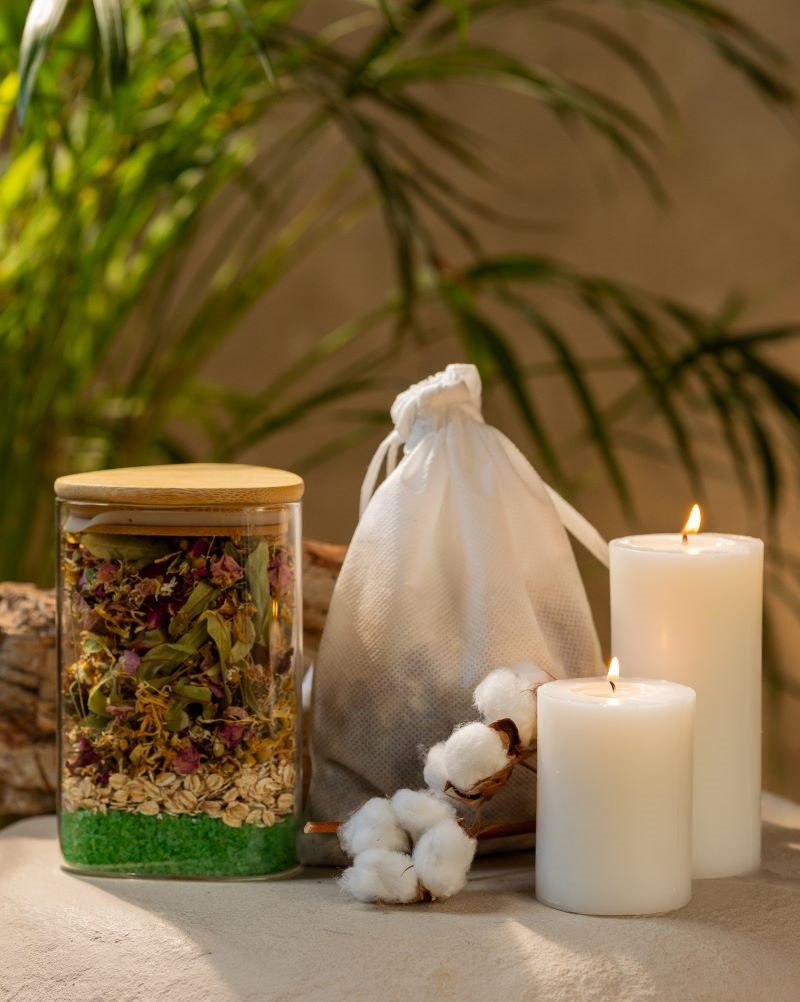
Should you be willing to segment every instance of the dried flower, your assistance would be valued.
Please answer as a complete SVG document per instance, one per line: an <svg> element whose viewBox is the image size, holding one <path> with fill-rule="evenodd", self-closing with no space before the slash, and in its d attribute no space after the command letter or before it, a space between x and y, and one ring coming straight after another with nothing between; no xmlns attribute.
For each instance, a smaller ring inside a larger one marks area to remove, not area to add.
<svg viewBox="0 0 800 1002"><path fill-rule="evenodd" d="M133 603L139 604L156 593L158 586L156 579L152 577L145 577L136 582L130 593L130 598Z"/></svg>
<svg viewBox="0 0 800 1002"><path fill-rule="evenodd" d="M82 629L92 631L100 619L99 615L93 610L83 596L77 595L75 605L75 613L78 623Z"/></svg>
<svg viewBox="0 0 800 1002"><path fill-rule="evenodd" d="M224 553L221 558L211 564L211 578L212 583L221 587L228 587L241 579L244 575L244 570L239 564L234 557L227 553Z"/></svg>
<svg viewBox="0 0 800 1002"><path fill-rule="evenodd" d="M167 619L167 611L166 607L161 607L152 609L148 612L146 621L149 629L156 630L164 626Z"/></svg>
<svg viewBox="0 0 800 1002"><path fill-rule="evenodd" d="M72 761L67 763L67 768L71 774L75 774L78 770L94 764L100 760L98 755L85 735L80 735L78 742L78 756Z"/></svg>
<svg viewBox="0 0 800 1002"><path fill-rule="evenodd" d="M126 650L121 657L119 662L122 672L128 675L136 675L141 662L141 658L139 654L132 650Z"/></svg>
<svg viewBox="0 0 800 1002"><path fill-rule="evenodd" d="M269 563L269 578L270 584L275 591L280 592L288 592L291 587L294 576L287 552L283 547L277 548Z"/></svg>
<svg viewBox="0 0 800 1002"><path fill-rule="evenodd" d="M118 566L114 562L108 561L104 561L97 570L96 581L100 584L109 583L114 580L118 570Z"/></svg>
<svg viewBox="0 0 800 1002"><path fill-rule="evenodd" d="M182 748L178 753L173 760L173 767L176 772L185 775L193 773L198 769L200 762L200 754L197 748L190 744Z"/></svg>
<svg viewBox="0 0 800 1002"><path fill-rule="evenodd" d="M292 663L292 598L270 587L269 566L291 568L290 548L260 536L218 535L193 538L66 533L62 560L74 630L68 634L73 660L65 666L64 807L70 810L124 810L142 813L194 813L198 809L201 784L236 809L216 807L211 813L230 824L271 825L293 810L296 694L293 672L281 670ZM270 769L268 787L255 797L251 770ZM164 797L155 792L170 779L197 784ZM272 650L264 645L267 624ZM91 784L90 794L76 784ZM110 770L119 780L108 784Z"/></svg>
<svg viewBox="0 0 800 1002"><path fill-rule="evenodd" d="M134 713L136 708L133 703L114 703L108 702L106 705L106 711L112 715L117 721L123 721L127 719Z"/></svg>

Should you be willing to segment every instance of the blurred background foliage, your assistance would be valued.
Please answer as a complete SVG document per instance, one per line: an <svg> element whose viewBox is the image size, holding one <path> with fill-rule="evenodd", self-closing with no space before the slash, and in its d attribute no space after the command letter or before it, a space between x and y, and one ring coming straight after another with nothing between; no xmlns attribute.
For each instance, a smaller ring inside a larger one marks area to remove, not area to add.
<svg viewBox="0 0 800 1002"><path fill-rule="evenodd" d="M581 439L589 441L623 510L633 512L637 495L621 457L623 424L654 421L665 431L669 461L679 465L702 500L710 464L699 456L712 424L750 507L774 518L796 476L800 426L800 386L778 350L800 332L796 325L750 325L738 296L711 312L550 258L534 191L513 215L502 215L491 192L504 182L482 136L445 99L452 85L490 87L499 100L524 100L521 117L540 109L579 136L596 137L658 204L670 201L660 182L661 135L676 119L669 82L604 12L617 8L671 21L754 88L769 112L793 121L797 111L790 70L774 45L724 7L696 0L385 0L315 4L294 0L6 0L0 16L0 464L2 474L0 578L50 581L51 480L65 470L200 458L233 460L288 426L313 423L316 441L300 472L369 435L386 419L388 395L377 408L371 394L405 343L424 344L444 327L457 333L461 350L514 406L531 458L545 477L569 495L583 486L568 469L558 435L560 412L542 405L536 379L556 374L582 417ZM294 350L290 333L267 330L264 341L281 341L280 367L264 364L263 385L246 393L208 380L208 361L242 321L322 246L335 245L372 213L381 217L395 282L376 293L371 307ZM626 66L637 85L628 93L588 86L538 57L522 58L493 41L491 26L500 18L535 21L540 32L566 30L582 36ZM772 587L793 609L800 605L800 561L773 546ZM481 238L487 224L513 235L514 252L487 251ZM577 339L563 321L563 304L598 334ZM350 425L343 433L327 416L345 404ZM609 372L618 388L609 396L598 385ZM467 179L478 176L483 197Z"/></svg>

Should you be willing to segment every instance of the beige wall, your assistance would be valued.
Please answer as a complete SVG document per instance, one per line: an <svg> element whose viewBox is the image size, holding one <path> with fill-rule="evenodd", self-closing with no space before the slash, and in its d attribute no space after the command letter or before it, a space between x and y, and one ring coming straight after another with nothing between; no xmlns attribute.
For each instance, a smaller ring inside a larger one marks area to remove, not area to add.
<svg viewBox="0 0 800 1002"><path fill-rule="evenodd" d="M493 196L499 206L532 216L544 226L526 236L484 228L486 244L496 249L525 248L542 251L590 271L603 272L711 309L733 290L753 296L752 320L800 320L800 131L763 107L747 86L697 42L659 19L622 16L617 18L663 71L682 114L680 121L666 125L662 175L674 203L666 212L654 206L633 174L587 136L567 133L544 111L515 95L500 100L492 91L445 90L443 98L487 137L487 150L509 179ZM208 373L244 388L260 386L274 369L339 322L378 303L392 276L380 223L373 219L313 258L250 315ZM623 517L588 450L571 448L569 462L584 486L578 502L607 537L635 528L675 528L693 498L676 466L632 452L625 461L638 488L638 524ZM587 82L600 82L644 110L630 74L599 56L595 48L520 14L493 29L493 36ZM360 478L382 431L307 475L306 533L331 540L347 540L354 526ZM768 785L800 796L800 700L788 695L768 705ZM384 374L371 402L387 409L396 390L462 356L456 339L444 336L421 350L409 345ZM754 5L739 0L734 6L780 43L795 63L800 64L800 20L794 0L766 0ZM254 449L247 459L290 467L330 433L331 419L326 415ZM763 527L726 477L713 481L708 512L708 527L731 531L763 531ZM559 386L550 379L533 384L563 443L571 441L578 417L565 411ZM800 683L800 660L791 658L800 641L798 622L774 602L784 669ZM490 393L487 414L526 448L528 444L501 395ZM602 634L607 634L606 585L597 567L587 569ZM582 317L570 317L576 345L592 352L597 333ZM796 505L789 506L782 537L791 546L800 528ZM800 346L780 349L783 360L800 370ZM518 330L515 343L534 360L543 357ZM701 440L709 467L720 449L712 436Z"/></svg>

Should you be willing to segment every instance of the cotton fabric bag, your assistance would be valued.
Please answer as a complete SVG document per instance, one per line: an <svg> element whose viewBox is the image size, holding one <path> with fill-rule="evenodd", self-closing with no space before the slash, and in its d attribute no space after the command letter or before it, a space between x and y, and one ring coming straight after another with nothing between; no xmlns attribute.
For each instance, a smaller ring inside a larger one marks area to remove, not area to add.
<svg viewBox="0 0 800 1002"><path fill-rule="evenodd" d="M545 484L517 448L481 417L481 380L474 365L456 364L399 394L390 411L395 428L379 448L367 472L361 496L361 516L336 586L315 667L312 702L312 769L308 815L315 820L340 820L371 796L390 795L400 787L422 788L422 753L448 736L457 723L476 718L471 694L483 677L495 668L533 662L554 678L602 674L601 656L589 605L564 525L606 564L608 547L588 522ZM481 811L481 820L531 820L535 811L535 775L519 769L508 787ZM315 836L301 839L300 856L308 863L341 863L343 858L333 837ZM386 479L371 497L384 460L388 461ZM402 444L405 455L395 467L396 455Z"/></svg>

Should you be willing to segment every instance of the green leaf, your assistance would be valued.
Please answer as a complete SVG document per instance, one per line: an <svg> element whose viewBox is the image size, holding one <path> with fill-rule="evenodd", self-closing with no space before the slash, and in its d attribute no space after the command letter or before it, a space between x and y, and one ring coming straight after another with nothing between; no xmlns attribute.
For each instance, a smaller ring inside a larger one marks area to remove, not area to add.
<svg viewBox="0 0 800 1002"><path fill-rule="evenodd" d="M85 532L80 535L80 541L92 555L100 559L120 562L124 561L138 568L144 567L169 553L169 543L156 537L101 534L93 532Z"/></svg>
<svg viewBox="0 0 800 1002"><path fill-rule="evenodd" d="M519 311L542 336L555 353L565 376L573 391L576 400L584 415L588 433L595 443L603 459L611 481L625 510L630 512L632 504L631 494L623 471L616 457L610 428L606 425L589 383L585 377L580 359L572 349L563 333L552 324L542 311L526 300L509 293L501 293L501 299Z"/></svg>
<svg viewBox="0 0 800 1002"><path fill-rule="evenodd" d="M246 670L243 668L241 676L241 688L245 703L255 714L262 716L265 708L262 701L257 696L255 690Z"/></svg>
<svg viewBox="0 0 800 1002"><path fill-rule="evenodd" d="M684 417L673 399L673 387L665 378L665 374L655 367L634 334L644 334L650 339L652 335L646 331L646 322L643 314L618 302L621 290L608 284L596 281L586 281L580 294L584 304L592 313L623 349L633 369L638 373L642 380L674 440L677 455L681 459L696 496L701 498L705 496L701 468L697 461L693 440ZM634 331L629 330L615 314L614 307L621 307L627 319L633 323Z"/></svg>
<svg viewBox="0 0 800 1002"><path fill-rule="evenodd" d="M167 642L167 636L164 630L159 629L155 630L148 630L137 634L137 641L142 645L150 649L160 644Z"/></svg>
<svg viewBox="0 0 800 1002"><path fill-rule="evenodd" d="M468 294L457 286L448 284L445 294L460 328L468 351L483 373L496 372L501 376L540 454L549 474L561 485L566 481L556 448L529 394L521 367L513 350L494 325L483 315L478 312Z"/></svg>
<svg viewBox="0 0 800 1002"><path fill-rule="evenodd" d="M164 717L164 725L169 731L177 733L189 727L191 722L188 714L185 709L185 704L181 701L174 701L170 707Z"/></svg>
<svg viewBox="0 0 800 1002"><path fill-rule="evenodd" d="M566 273L564 267L552 259L540 256L524 254L499 255L470 265L465 272L465 280L471 284L488 284L500 280L550 281L564 278Z"/></svg>
<svg viewBox="0 0 800 1002"><path fill-rule="evenodd" d="M629 41L620 33L593 17L554 5L545 5L542 10L542 16L549 22L579 31L605 48L623 62L635 73L664 117L672 117L676 111L675 105L663 79L653 66L641 53L637 45Z"/></svg>
<svg viewBox="0 0 800 1002"><path fill-rule="evenodd" d="M84 717L81 723L95 731L99 731L103 730L107 727L108 723L111 718L106 714L101 715L93 713L90 713Z"/></svg>
<svg viewBox="0 0 800 1002"><path fill-rule="evenodd" d="M414 82L477 78L516 91L528 92L541 104L556 113L560 119L581 121L604 138L626 159L639 175L658 202L667 203L666 195L651 161L641 145L658 148L658 139L647 122L629 108L606 94L568 80L548 69L520 60L496 48L473 45L462 42L458 47L442 51L426 52L392 64L381 78L381 85L389 87L402 87Z"/></svg>
<svg viewBox="0 0 800 1002"><path fill-rule="evenodd" d="M723 6L704 2L700 0L648 0L648 6L658 8L684 22L686 26L695 27L721 58L745 77L764 98L779 104L794 103L796 99L795 90L780 72L784 67L785 59L776 46L759 34L745 22Z"/></svg>
<svg viewBox="0 0 800 1002"><path fill-rule="evenodd" d="M207 641L209 632L205 621L201 620L194 625L192 629L173 642L158 645L147 652L142 658L136 674L143 678L151 678L155 672L165 669L175 669L181 666L196 655L203 643Z"/></svg>
<svg viewBox="0 0 800 1002"><path fill-rule="evenodd" d="M394 32L398 31L390 6L390 0L376 0L385 19L388 29Z"/></svg>
<svg viewBox="0 0 800 1002"><path fill-rule="evenodd" d="M255 634L260 643L268 643L268 636L269 622L271 611L271 600L268 571L269 567L269 546L265 540L261 540L249 555L245 563L245 574L248 588L256 608L256 613L254 617Z"/></svg>
<svg viewBox="0 0 800 1002"><path fill-rule="evenodd" d="M231 658L233 662L243 661L249 654L257 638L256 627L252 617L246 615L241 609L235 614L232 625L232 634L235 640L231 649ZM268 633L267 640L261 641L268 644Z"/></svg>
<svg viewBox="0 0 800 1002"><path fill-rule="evenodd" d="M18 67L19 77L19 88L17 100L17 116L21 126L24 122L25 116L38 73L45 55L49 41L57 28L64 14L68 0L33 0L29 9L25 24L21 43Z"/></svg>
<svg viewBox="0 0 800 1002"><path fill-rule="evenodd" d="M172 618L169 625L169 634L174 637L179 635L187 630L191 622L207 609L220 593L220 589L214 587L202 581L198 581L184 604Z"/></svg>
<svg viewBox="0 0 800 1002"><path fill-rule="evenodd" d="M276 80L270 56L268 51L261 38L249 12L241 0L226 0L227 6L246 38L254 52L267 78L272 85L276 87Z"/></svg>
<svg viewBox="0 0 800 1002"><path fill-rule="evenodd" d="M198 77L204 92L208 93L205 75L205 67L202 46L202 41L195 13L190 0L175 0L175 5L188 33L194 56Z"/></svg>
<svg viewBox="0 0 800 1002"><path fill-rule="evenodd" d="M455 14L459 33L463 39L468 35L472 19L472 14L470 4L467 0L442 0L446 5L452 9Z"/></svg>
<svg viewBox="0 0 800 1002"><path fill-rule="evenodd" d="M86 653L106 653L110 658L111 652L108 646L107 640L92 632L86 631L82 637L81 644L82 650Z"/></svg>
<svg viewBox="0 0 800 1002"><path fill-rule="evenodd" d="M93 713L99 717L110 717L107 711L108 696L102 691L102 687L109 681L110 676L107 672L91 689L88 696L87 703L88 709Z"/></svg>
<svg viewBox="0 0 800 1002"><path fill-rule="evenodd" d="M207 631L217 648L220 662L224 670L230 666L232 645L230 630L227 620L219 613L214 611L204 613L204 620L207 627Z"/></svg>
<svg viewBox="0 0 800 1002"><path fill-rule="evenodd" d="M747 397L740 405L762 473L762 482L764 486L767 500L768 512L773 515L777 510L782 492L782 480L779 462L770 436L763 423L755 400L751 397L748 401Z"/></svg>
<svg viewBox="0 0 800 1002"><path fill-rule="evenodd" d="M120 83L127 77L128 67L128 57L124 15L122 0L93 0L96 19L102 47L106 62L110 83L114 86Z"/></svg>
<svg viewBox="0 0 800 1002"><path fill-rule="evenodd" d="M205 686L190 684L173 685L173 691L184 700L188 703L195 702L199 702L206 703L212 701L212 691Z"/></svg>

